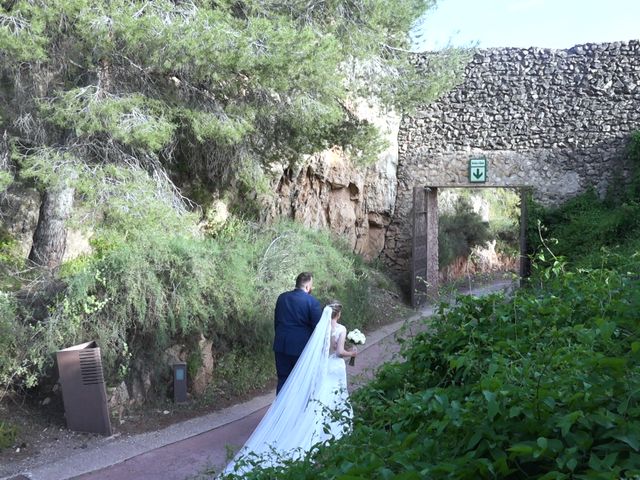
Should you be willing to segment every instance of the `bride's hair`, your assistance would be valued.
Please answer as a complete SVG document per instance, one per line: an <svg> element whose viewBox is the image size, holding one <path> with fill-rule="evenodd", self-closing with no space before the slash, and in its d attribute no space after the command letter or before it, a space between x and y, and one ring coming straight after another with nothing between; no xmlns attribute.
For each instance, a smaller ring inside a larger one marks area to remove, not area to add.
<svg viewBox="0 0 640 480"><path fill-rule="evenodd" d="M332 308L332 319L337 317L337 315L341 312L342 308L342 304L338 301L336 300L332 300L327 306L331 308Z"/></svg>

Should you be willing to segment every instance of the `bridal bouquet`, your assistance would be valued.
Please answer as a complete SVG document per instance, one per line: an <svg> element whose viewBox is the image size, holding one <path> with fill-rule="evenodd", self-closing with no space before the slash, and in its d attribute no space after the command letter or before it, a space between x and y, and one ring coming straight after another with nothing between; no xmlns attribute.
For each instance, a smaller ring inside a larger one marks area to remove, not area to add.
<svg viewBox="0 0 640 480"><path fill-rule="evenodd" d="M358 329L354 329L347 334L347 340L348 340L355 345L364 345L366 340L365 335ZM355 366L355 357L351 357L349 361L349 366Z"/></svg>

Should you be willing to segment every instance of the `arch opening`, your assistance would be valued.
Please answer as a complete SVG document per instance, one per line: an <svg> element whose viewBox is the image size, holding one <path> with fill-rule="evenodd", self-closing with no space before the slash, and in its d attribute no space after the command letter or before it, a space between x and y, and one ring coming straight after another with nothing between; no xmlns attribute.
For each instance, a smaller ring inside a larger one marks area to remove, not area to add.
<svg viewBox="0 0 640 480"><path fill-rule="evenodd" d="M413 228L410 273L411 303L413 307L438 301L443 284L454 282L461 269L468 278L491 271L517 274L521 280L529 275L529 260L527 254L526 230L527 220L527 200L531 193L531 187L525 186L514 187L448 186L413 187ZM498 248L498 240L502 242Z"/></svg>

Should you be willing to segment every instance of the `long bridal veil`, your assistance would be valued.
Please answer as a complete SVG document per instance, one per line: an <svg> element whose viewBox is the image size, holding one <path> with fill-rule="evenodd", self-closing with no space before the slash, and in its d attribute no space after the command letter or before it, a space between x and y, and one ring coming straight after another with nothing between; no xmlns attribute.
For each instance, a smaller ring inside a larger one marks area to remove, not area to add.
<svg viewBox="0 0 640 480"><path fill-rule="evenodd" d="M332 435L336 436L336 428L327 429L325 425L326 417L322 403L327 396L325 382L329 361L331 333L331 318L332 310L329 306L324 308L321 318L293 370L269 409L243 447L227 466L223 474L241 474L251 469L253 465L270 466L276 465L285 459L295 459L304 455L316 443L325 440Z"/></svg>

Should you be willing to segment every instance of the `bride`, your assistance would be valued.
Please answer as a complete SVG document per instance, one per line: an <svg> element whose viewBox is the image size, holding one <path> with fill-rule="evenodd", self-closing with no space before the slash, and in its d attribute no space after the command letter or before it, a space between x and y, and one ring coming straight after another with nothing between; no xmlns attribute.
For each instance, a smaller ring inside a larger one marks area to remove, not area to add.
<svg viewBox="0 0 640 480"><path fill-rule="evenodd" d="M356 357L357 349L345 351L346 328L338 323L343 305L333 302L324 308L321 318L291 373L270 408L252 434L224 471L223 475L233 474L240 475L259 465L265 467L279 465L284 461L303 457L316 443L340 437L349 430L352 413L348 398L346 372L344 357Z"/></svg>

